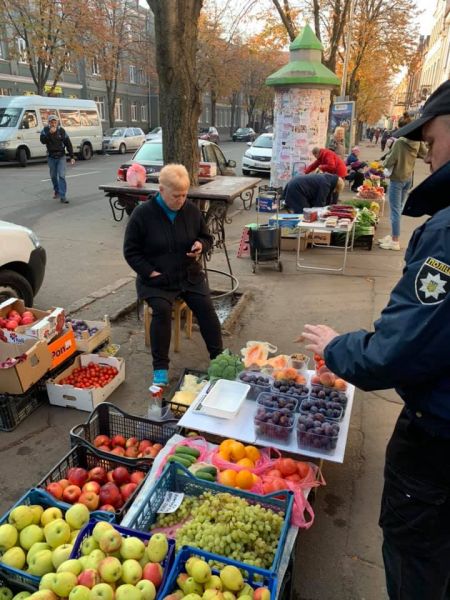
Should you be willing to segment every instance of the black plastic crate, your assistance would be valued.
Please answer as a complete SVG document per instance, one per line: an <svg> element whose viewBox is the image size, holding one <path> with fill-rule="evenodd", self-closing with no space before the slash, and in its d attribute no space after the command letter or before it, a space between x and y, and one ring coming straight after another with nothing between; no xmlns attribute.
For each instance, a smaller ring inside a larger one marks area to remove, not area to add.
<svg viewBox="0 0 450 600"><path fill-rule="evenodd" d="M143 417L128 414L112 404L104 401L94 409L84 424L74 426L70 432L70 437L72 448L78 444L86 446L97 455L109 460L113 455L114 460L119 459L123 466L134 467L139 461L148 460L152 463L152 459L140 459L117 456L99 450L94 446L94 438L99 435L106 435L110 437L122 434L125 438L136 437L140 440L147 439L154 443L165 444L177 431L177 425L176 420L161 422L155 422Z"/></svg>
<svg viewBox="0 0 450 600"><path fill-rule="evenodd" d="M30 388L27 392L18 395L6 394L0 394L0 431L12 431L27 417L42 405L46 403L48 399L37 383Z"/></svg>
<svg viewBox="0 0 450 600"><path fill-rule="evenodd" d="M96 451L95 452L86 446L81 445L77 445L70 450L43 478L35 487L40 487L45 489L48 484L67 478L67 471L73 467L80 467L89 470L98 466L103 467L106 471L110 471L120 466L124 466L122 458L111 454L111 458L105 458ZM121 508L115 512L117 524L121 521L139 492L145 480L145 477ZM131 467L133 471L138 470L148 473L152 465L153 459L136 459L136 465Z"/></svg>
<svg viewBox="0 0 450 600"><path fill-rule="evenodd" d="M374 235L372 234L370 235L364 235L355 237L353 247L358 248L366 249L370 252L372 250ZM333 232L331 239L331 245L340 246L344 247L345 239L345 234Z"/></svg>

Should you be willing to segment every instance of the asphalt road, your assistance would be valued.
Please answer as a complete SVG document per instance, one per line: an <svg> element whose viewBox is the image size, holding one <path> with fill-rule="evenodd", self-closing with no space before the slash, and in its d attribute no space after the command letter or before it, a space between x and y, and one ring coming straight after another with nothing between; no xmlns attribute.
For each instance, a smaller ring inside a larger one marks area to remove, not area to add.
<svg viewBox="0 0 450 600"><path fill-rule="evenodd" d="M53 192L46 162L31 164L25 168L4 164L0 165L1 196L0 207L0 219L29 227L38 235L47 252L48 261L44 283L35 300L35 306L44 308L52 305L65 306L131 273L122 256L122 242L127 218L118 224L113 220L108 201L97 186L116 180L117 167L123 162L125 157L115 155L95 155L90 162L79 161L73 166L67 165L68 196L70 204L64 205L52 198ZM247 147L246 143L223 142L221 146L227 158L236 160L236 174L241 175L241 158ZM131 153L125 159L131 158Z"/></svg>

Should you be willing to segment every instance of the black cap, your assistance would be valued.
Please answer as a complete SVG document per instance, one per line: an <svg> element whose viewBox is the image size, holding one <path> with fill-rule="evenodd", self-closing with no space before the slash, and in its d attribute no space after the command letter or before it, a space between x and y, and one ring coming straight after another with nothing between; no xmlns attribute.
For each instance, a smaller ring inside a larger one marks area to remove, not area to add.
<svg viewBox="0 0 450 600"><path fill-rule="evenodd" d="M393 134L395 138L404 137L414 141L422 141L422 128L425 123L438 116L445 115L450 115L450 79L436 89L423 106L420 116L403 127L399 129Z"/></svg>

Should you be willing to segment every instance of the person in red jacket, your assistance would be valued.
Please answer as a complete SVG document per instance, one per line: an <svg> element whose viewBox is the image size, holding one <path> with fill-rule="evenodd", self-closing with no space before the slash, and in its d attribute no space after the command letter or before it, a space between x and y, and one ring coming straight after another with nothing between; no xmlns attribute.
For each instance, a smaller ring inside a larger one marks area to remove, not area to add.
<svg viewBox="0 0 450 600"><path fill-rule="evenodd" d="M347 174L347 168L344 162L336 153L329 149L324 148L314 147L312 153L317 159L305 169L305 175L320 169L321 172L335 174L342 178L345 178Z"/></svg>

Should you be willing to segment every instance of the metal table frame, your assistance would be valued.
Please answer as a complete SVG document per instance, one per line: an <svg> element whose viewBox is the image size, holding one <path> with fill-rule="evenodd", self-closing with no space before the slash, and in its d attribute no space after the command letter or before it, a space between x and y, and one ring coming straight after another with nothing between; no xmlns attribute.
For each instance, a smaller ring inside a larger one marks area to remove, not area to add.
<svg viewBox="0 0 450 600"><path fill-rule="evenodd" d="M356 220L354 220L350 226L346 228L328 228L318 222L305 223L300 221L298 225L296 265L297 270L313 270L329 272L339 272L343 274L346 266L348 251L353 251ZM300 246L302 237L302 233L314 232L315 231L337 233L345 233L345 239L344 246L314 244L312 241L312 247L343 250L343 259L342 266L338 267L325 267L309 264L305 264L300 258Z"/></svg>

